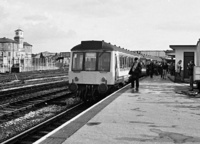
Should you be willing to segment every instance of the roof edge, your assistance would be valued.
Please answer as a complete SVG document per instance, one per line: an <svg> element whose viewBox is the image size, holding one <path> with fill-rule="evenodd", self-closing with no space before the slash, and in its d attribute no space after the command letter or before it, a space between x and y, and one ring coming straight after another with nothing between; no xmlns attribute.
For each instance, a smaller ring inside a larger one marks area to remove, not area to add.
<svg viewBox="0 0 200 144"><path fill-rule="evenodd" d="M196 47L196 45L169 45L170 48L174 47L172 48L185 47Z"/></svg>

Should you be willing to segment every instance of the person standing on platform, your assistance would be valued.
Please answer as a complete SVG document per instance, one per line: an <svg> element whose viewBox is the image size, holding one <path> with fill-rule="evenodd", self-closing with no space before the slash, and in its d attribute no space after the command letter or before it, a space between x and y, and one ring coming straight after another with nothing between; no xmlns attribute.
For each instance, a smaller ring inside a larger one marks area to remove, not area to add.
<svg viewBox="0 0 200 144"><path fill-rule="evenodd" d="M166 79L167 75L167 73L168 65L166 61L164 59L164 62L162 66L163 70L163 79Z"/></svg>
<svg viewBox="0 0 200 144"><path fill-rule="evenodd" d="M163 77L163 60L160 64L160 75L162 79Z"/></svg>
<svg viewBox="0 0 200 144"><path fill-rule="evenodd" d="M153 78L154 68L154 64L151 58L151 61L149 65L149 73L151 78Z"/></svg>
<svg viewBox="0 0 200 144"><path fill-rule="evenodd" d="M181 71L182 67L181 66L182 60L179 60L177 64L176 75L181 77Z"/></svg>
<svg viewBox="0 0 200 144"><path fill-rule="evenodd" d="M141 72L142 67L139 61L138 60L137 56L134 60L133 64L129 72L129 73L131 76L131 87L134 88L134 84L136 80L136 91L140 90L139 89L139 80Z"/></svg>
<svg viewBox="0 0 200 144"><path fill-rule="evenodd" d="M193 72L195 64L194 63L192 59L188 64L188 73L190 81L190 91L193 91Z"/></svg>
<svg viewBox="0 0 200 144"><path fill-rule="evenodd" d="M148 77L150 73L149 72L149 67L150 63L151 62L147 61L146 70L146 74Z"/></svg>

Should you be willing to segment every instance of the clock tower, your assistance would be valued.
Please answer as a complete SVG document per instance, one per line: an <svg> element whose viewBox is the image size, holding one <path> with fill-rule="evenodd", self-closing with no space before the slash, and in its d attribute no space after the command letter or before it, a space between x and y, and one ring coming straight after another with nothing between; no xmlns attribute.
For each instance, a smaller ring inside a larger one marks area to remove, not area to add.
<svg viewBox="0 0 200 144"><path fill-rule="evenodd" d="M23 39L24 39L23 35L23 31L21 29L17 29L16 31L15 29L15 35L14 40L18 43L19 47L19 50L22 50L23 48Z"/></svg>

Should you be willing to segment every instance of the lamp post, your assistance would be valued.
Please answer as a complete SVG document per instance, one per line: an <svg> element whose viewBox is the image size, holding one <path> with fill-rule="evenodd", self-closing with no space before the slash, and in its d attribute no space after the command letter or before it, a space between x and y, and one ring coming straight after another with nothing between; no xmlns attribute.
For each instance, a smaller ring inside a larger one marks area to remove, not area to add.
<svg viewBox="0 0 200 144"><path fill-rule="evenodd" d="M14 67L14 48L15 44L13 42L12 53L12 67ZM12 72L12 71L11 70L11 72Z"/></svg>
<svg viewBox="0 0 200 144"><path fill-rule="evenodd" d="M2 52L2 60L3 72L4 74L4 52Z"/></svg>

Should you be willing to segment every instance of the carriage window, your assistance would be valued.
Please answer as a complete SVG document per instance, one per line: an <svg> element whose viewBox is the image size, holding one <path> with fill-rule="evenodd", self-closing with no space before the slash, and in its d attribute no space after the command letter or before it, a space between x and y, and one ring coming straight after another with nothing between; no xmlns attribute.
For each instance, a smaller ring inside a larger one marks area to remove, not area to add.
<svg viewBox="0 0 200 144"><path fill-rule="evenodd" d="M123 58L124 57L120 56L120 68L123 68Z"/></svg>
<svg viewBox="0 0 200 144"><path fill-rule="evenodd" d="M126 60L126 68L129 68L129 57L127 57Z"/></svg>
<svg viewBox="0 0 200 144"><path fill-rule="evenodd" d="M96 53L86 53L85 56L85 70L88 71L92 71L96 70Z"/></svg>
<svg viewBox="0 0 200 144"><path fill-rule="evenodd" d="M99 53L98 59L99 57L98 62L98 70L101 71L110 71L110 56L111 58L110 53Z"/></svg>
<svg viewBox="0 0 200 144"><path fill-rule="evenodd" d="M83 53L74 53L73 55L73 59L72 70L82 70L83 68Z"/></svg>

